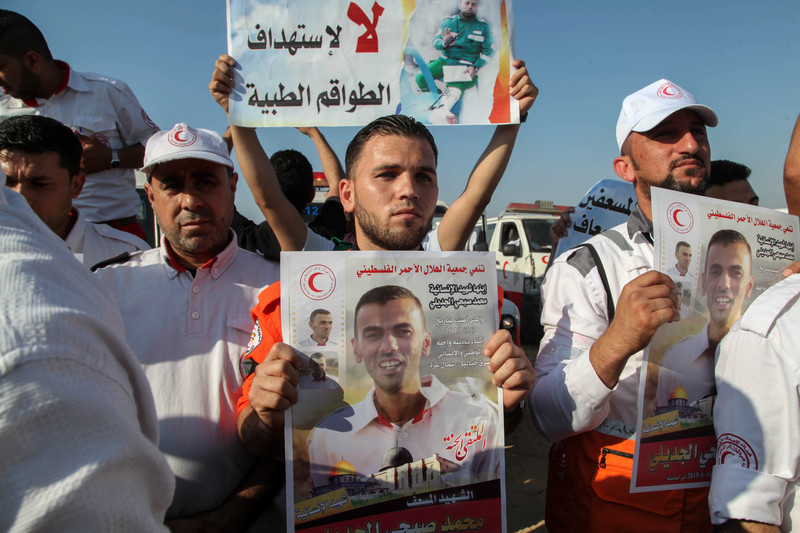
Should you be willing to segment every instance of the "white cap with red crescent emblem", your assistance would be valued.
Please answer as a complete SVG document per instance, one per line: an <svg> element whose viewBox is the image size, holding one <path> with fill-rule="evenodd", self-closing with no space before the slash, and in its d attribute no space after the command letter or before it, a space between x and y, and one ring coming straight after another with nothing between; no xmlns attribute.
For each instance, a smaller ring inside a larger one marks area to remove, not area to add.
<svg viewBox="0 0 800 533"><path fill-rule="evenodd" d="M717 115L709 107L698 104L693 95L673 82L665 79L661 79L626 97L623 102L616 130L617 141L620 149L631 132L647 132L659 124L670 115L682 109L692 109L702 118L706 126L713 127L718 124Z"/></svg>
<svg viewBox="0 0 800 533"><path fill-rule="evenodd" d="M233 169L233 164L229 154L227 145L218 133L205 129L193 129L185 123L178 123L170 131L160 131L150 137L147 141L142 171L149 175L149 171L157 164L180 159L200 159L215 162Z"/></svg>

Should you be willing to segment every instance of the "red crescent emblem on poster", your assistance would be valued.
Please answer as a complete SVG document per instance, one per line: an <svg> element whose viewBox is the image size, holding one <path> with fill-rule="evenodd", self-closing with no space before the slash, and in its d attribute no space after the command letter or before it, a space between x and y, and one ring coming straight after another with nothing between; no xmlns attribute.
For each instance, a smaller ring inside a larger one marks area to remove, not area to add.
<svg viewBox="0 0 800 533"><path fill-rule="evenodd" d="M316 272L312 274L311 274L308 279L308 287L313 291L317 293L322 292L321 290L316 288L314 285L314 279L321 274L320 272Z"/></svg>
<svg viewBox="0 0 800 533"><path fill-rule="evenodd" d="M687 206L679 202L673 202L667 209L667 221L674 231L681 234L687 234L693 227L693 215Z"/></svg>
<svg viewBox="0 0 800 533"><path fill-rule="evenodd" d="M336 287L336 278L334 273L329 267L320 264L316 264L308 267L303 271L300 277L300 289L306 297L312 300L323 300L329 297L334 291Z"/></svg>

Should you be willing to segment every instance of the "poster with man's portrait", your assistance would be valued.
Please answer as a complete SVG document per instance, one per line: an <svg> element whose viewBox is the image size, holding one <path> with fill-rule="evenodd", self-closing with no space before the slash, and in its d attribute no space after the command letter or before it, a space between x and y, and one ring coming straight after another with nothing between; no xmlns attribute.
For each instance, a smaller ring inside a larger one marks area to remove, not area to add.
<svg viewBox="0 0 800 533"><path fill-rule="evenodd" d="M281 259L281 308L284 340L300 352L301 366L297 403L288 411L285 437L287 461L287 523L297 531L394 530L407 524L441 529L458 521L493 531L503 531L503 493L504 449L502 398L493 383L483 347L498 328L498 294L493 254L487 253L349 252L283 253Z"/></svg>
<svg viewBox="0 0 800 533"><path fill-rule="evenodd" d="M652 192L655 249L654 268L668 275L675 284L673 297L679 306L677 320L660 326L645 353L639 391L639 415L632 492L709 486L717 449L713 425L713 407L716 396L714 365L719 343L752 302L769 287L782 279L782 270L798 258L798 218L766 208L654 188Z"/></svg>

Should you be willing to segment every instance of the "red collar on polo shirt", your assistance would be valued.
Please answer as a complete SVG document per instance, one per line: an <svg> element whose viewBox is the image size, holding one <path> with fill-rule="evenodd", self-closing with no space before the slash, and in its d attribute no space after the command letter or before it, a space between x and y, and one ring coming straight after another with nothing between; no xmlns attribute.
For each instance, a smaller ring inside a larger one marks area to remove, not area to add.
<svg viewBox="0 0 800 533"><path fill-rule="evenodd" d="M387 419L376 409L378 422L383 425L390 428L394 427L393 423ZM422 420L425 414L430 409L426 409L424 405L419 413L411 420L411 424L416 423Z"/></svg>
<svg viewBox="0 0 800 533"><path fill-rule="evenodd" d="M314 336L309 336L312 342L317 342L316 346L326 346L327 340L326 343L319 343L312 337Z"/></svg>
<svg viewBox="0 0 800 533"><path fill-rule="evenodd" d="M68 214L68 216L70 220L69 230L70 232L71 231L78 219L78 213L77 209L73 207ZM67 233L69 236L69 232Z"/></svg>
<svg viewBox="0 0 800 533"><path fill-rule="evenodd" d="M165 239L165 241L169 265L179 272L182 273L188 272L188 270L182 266L176 257L173 249L168 240ZM200 267L202 269L210 268L218 258L215 256Z"/></svg>
<svg viewBox="0 0 800 533"><path fill-rule="evenodd" d="M65 62L59 60L55 60L55 63L64 71L64 75L60 84L54 94L58 94L64 90L68 86L70 75L70 69L69 65ZM29 107L38 107L39 105L36 97L24 100L23 99L23 104Z"/></svg>

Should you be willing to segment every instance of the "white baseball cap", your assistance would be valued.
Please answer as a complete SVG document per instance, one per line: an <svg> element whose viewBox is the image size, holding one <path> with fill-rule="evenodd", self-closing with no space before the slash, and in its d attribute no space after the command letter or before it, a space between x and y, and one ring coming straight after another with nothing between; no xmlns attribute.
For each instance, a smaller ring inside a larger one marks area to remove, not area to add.
<svg viewBox="0 0 800 533"><path fill-rule="evenodd" d="M715 127L718 123L717 115L709 107L699 104L691 93L674 83L666 79L661 79L626 97L623 102L616 130L617 141L620 149L622 145L632 131L641 132L647 132L659 124L670 115L682 109L693 109L702 118L706 126Z"/></svg>
<svg viewBox="0 0 800 533"><path fill-rule="evenodd" d="M192 128L185 123L178 123L170 131L159 131L149 138L146 145L142 171L149 175L149 171L157 164L180 159L200 159L218 163L231 168L234 166L228 152L228 147L219 134L211 130Z"/></svg>

